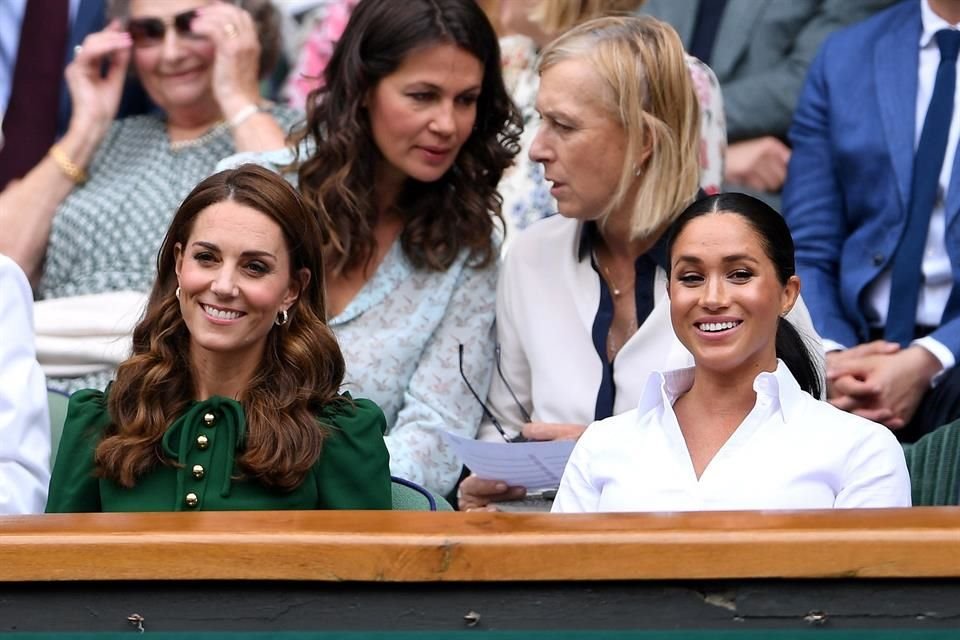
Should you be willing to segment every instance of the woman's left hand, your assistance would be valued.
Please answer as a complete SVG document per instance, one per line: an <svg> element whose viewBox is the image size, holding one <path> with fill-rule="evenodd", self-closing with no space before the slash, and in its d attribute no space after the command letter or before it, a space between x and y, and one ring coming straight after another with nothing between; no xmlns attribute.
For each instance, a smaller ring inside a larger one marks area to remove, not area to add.
<svg viewBox="0 0 960 640"><path fill-rule="evenodd" d="M218 2L197 9L197 17L191 22L191 30L210 39L215 44L215 58L212 76L212 90L224 117L228 121L250 105L256 105L260 102L259 81L260 46L256 26L251 15L242 9L226 2Z"/></svg>

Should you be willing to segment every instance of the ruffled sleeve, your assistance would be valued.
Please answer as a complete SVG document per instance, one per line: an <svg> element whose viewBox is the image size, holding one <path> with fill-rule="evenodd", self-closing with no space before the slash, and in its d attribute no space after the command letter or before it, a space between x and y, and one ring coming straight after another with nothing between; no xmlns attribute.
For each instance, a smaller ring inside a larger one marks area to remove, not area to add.
<svg viewBox="0 0 960 640"><path fill-rule="evenodd" d="M333 509L392 509L389 457L383 437L386 426L384 415L377 405L365 398L352 401L337 402L320 417L321 422L331 428L316 466L315 474L318 490L318 508Z"/></svg>
<svg viewBox="0 0 960 640"><path fill-rule="evenodd" d="M94 452L111 420L107 408L107 395L99 390L81 390L71 396L59 448L51 478L46 509L47 513L102 512L99 481L94 475Z"/></svg>

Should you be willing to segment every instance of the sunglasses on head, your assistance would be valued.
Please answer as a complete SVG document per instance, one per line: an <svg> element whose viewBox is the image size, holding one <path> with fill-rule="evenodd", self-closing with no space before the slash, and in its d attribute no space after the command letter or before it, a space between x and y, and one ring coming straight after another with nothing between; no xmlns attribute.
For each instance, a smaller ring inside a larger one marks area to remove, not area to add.
<svg viewBox="0 0 960 640"><path fill-rule="evenodd" d="M136 46L146 46L158 43L163 40L168 26L172 26L180 37L199 37L191 32L191 24L196 15L196 10L189 10L178 14L166 20L154 17L136 18L127 20L127 30Z"/></svg>

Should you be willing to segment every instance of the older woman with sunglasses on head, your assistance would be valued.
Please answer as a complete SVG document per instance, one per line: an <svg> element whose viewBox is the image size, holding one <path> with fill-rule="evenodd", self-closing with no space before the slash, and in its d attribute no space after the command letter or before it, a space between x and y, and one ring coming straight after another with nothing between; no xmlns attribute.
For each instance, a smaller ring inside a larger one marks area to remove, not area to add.
<svg viewBox="0 0 960 640"><path fill-rule="evenodd" d="M578 439L589 423L636 408L645 378L655 370L689 365L691 355L676 338L671 326L666 298L666 235L673 221L698 192L699 108L680 39L670 26L651 18L614 17L597 19L575 27L545 47L539 61L540 83L536 104L543 121L529 151L532 159L542 163L560 214L539 222L519 234L507 255L498 286L497 329L501 359L489 393L489 413L494 417L480 430L483 439L503 439L494 427L497 420L508 438L520 434L532 440ZM490 503L524 497L525 488L471 475L460 485L460 509L495 508ZM808 314L800 322L814 336Z"/></svg>
<svg viewBox="0 0 960 640"><path fill-rule="evenodd" d="M110 7L115 18L105 30L88 36L65 71L74 109L67 133L23 179L8 186L0 196L0 249L21 265L42 300L128 290L147 291L153 278L153 259L174 210L193 185L214 170L219 160L240 150L267 150L283 146L284 132L276 117L293 124L293 112L275 114L260 100L258 80L275 62L279 48L278 16L268 0L245 0L238 5L214 0L120 0ZM114 121L127 69L131 65L159 112ZM53 385L71 388L100 385L110 377L109 372Z"/></svg>

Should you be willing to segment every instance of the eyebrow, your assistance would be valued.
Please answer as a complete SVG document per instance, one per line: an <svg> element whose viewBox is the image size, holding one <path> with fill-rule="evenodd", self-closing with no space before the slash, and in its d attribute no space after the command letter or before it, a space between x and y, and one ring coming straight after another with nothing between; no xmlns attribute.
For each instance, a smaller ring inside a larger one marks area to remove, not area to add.
<svg viewBox="0 0 960 640"><path fill-rule="evenodd" d="M407 89L416 86L425 87L431 90L443 93L443 88L430 82L422 80L415 80L406 85ZM475 85L458 92L457 95L473 92L482 92L482 85Z"/></svg>
<svg viewBox="0 0 960 640"><path fill-rule="evenodd" d="M241 252L241 256L246 257L268 257L276 260L276 256L270 252L259 250L249 250ZM220 252L220 248L216 244L204 241L194 241L193 245L202 247L214 251Z"/></svg>
<svg viewBox="0 0 960 640"><path fill-rule="evenodd" d="M759 264L759 260L752 256L747 254L733 254L735 255L725 256L721 261L725 263L738 262L750 262L755 264ZM703 264L704 260L698 256L682 255L675 260L675 264L685 262L696 264Z"/></svg>
<svg viewBox="0 0 960 640"><path fill-rule="evenodd" d="M535 109L541 118L555 122L560 122L568 126L576 128L582 128L591 126L589 120L585 120L583 116L571 111L565 111L562 109L548 108L543 110Z"/></svg>

